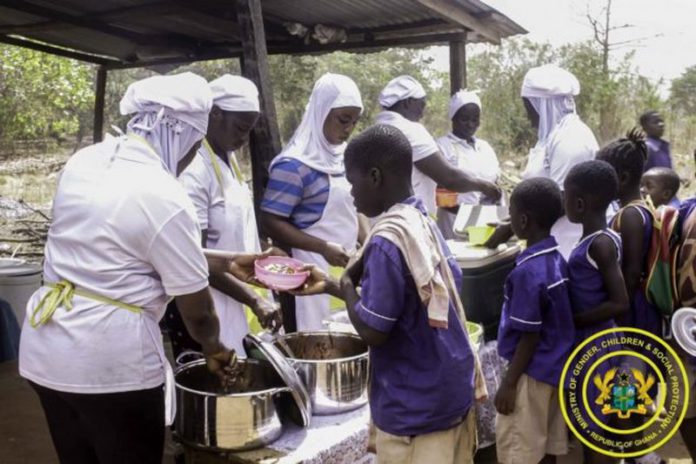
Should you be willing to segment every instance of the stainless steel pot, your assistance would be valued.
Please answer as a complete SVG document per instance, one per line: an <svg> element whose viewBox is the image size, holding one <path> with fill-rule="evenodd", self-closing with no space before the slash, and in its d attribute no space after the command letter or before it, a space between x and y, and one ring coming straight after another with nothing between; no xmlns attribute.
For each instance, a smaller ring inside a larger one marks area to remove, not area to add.
<svg viewBox="0 0 696 464"><path fill-rule="evenodd" d="M188 445L201 448L225 451L247 450L264 446L272 442L282 434L282 426L275 398L278 394L289 391L272 367L266 363L256 360L238 359L243 372L232 386L223 389L218 378L207 370L206 361L202 359L181 365L175 371L177 406L177 414L175 422L175 429L179 438Z"/></svg>
<svg viewBox="0 0 696 464"><path fill-rule="evenodd" d="M318 415L336 414L354 409L367 404L367 396L369 360L368 348L358 335L338 332L318 331L287 334L279 337L280 341L275 341L275 346L285 354L303 381L311 398L314 413ZM290 354L284 345L289 347Z"/></svg>

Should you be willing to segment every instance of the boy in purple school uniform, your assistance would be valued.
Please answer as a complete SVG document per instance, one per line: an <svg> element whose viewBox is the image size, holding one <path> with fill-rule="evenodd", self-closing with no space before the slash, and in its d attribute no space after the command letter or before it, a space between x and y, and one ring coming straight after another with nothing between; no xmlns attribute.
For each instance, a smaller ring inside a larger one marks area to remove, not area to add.
<svg viewBox="0 0 696 464"><path fill-rule="evenodd" d="M648 151L647 158L643 169L646 171L654 167L660 167L673 168L672 164L670 143L662 138L664 134L665 128L664 120L657 111L651 110L642 114L639 119L640 124L647 136L646 143Z"/></svg>
<svg viewBox="0 0 696 464"><path fill-rule="evenodd" d="M511 226L518 237L527 240L527 248L516 258L516 265L507 278L504 289L505 297L498 337L498 351L510 364L495 399L498 414L496 422L497 458L503 464L554 463L556 455L566 455L568 447L567 431L559 406L558 387L563 366L571 350L574 340L573 317L568 291L568 277L567 264L558 250L558 245L550 233L551 227L563 213L561 192L554 181L544 178L534 178L521 182L513 191L510 201Z"/></svg>
<svg viewBox="0 0 696 464"><path fill-rule="evenodd" d="M372 235L359 259L350 265L339 282L314 269L304 293L324 291L344 299L352 322L359 335L370 347L371 382L369 395L372 418L377 428L376 447L378 464L430 463L447 464L472 463L476 445L474 409L477 360L458 314L456 296L450 293L444 307L435 308L423 301L421 288L416 285L422 275L422 267L416 268L412 251L380 235ZM358 211L372 218L385 213L373 228L378 228L385 217L402 213L416 219L411 223L394 223L407 237L426 224L430 231L419 237L430 237L428 243L414 241L407 246L440 251L440 269L449 268L438 275L438 265L434 268L441 281L433 281L431 303L438 293L438 283L455 280L458 287L461 281L461 273L437 228L429 218L422 202L414 196L411 184L411 150L409 142L399 130L389 126L379 125L371 127L351 141L345 152L346 173ZM362 286L360 294L355 289Z"/></svg>

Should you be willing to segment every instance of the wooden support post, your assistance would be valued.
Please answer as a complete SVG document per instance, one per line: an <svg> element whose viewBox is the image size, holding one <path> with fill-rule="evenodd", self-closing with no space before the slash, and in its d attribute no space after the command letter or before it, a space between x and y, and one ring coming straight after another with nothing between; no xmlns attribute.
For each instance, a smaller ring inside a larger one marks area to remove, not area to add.
<svg viewBox="0 0 696 464"><path fill-rule="evenodd" d="M259 93L261 115L250 136L250 145L254 202L257 220L260 216L259 207L268 178L268 168L271 161L281 151L281 145L268 62L267 48L260 0L237 0L237 15L242 45L241 66L243 75L256 83ZM286 332L296 332L295 306L294 298L286 293L281 293L280 298L281 308ZM259 223L259 231L264 235L261 225Z"/></svg>
<svg viewBox="0 0 696 464"><path fill-rule="evenodd" d="M462 34L461 37L450 41L449 45L450 53L450 79L451 95L455 94L458 90L467 88L466 55L466 34Z"/></svg>
<svg viewBox="0 0 696 464"><path fill-rule="evenodd" d="M261 116L250 136L251 159L252 163L254 201L258 209L268 177L268 167L271 160L281 151L281 145L269 69L265 34L260 0L237 0L237 14L242 44L242 57L241 64L243 75L256 83L259 93Z"/></svg>
<svg viewBox="0 0 696 464"><path fill-rule="evenodd" d="M104 66L101 66L97 69L96 78L94 112L93 135L93 142L96 143L102 141L103 137L104 114L105 102L105 97L107 74L107 70Z"/></svg>

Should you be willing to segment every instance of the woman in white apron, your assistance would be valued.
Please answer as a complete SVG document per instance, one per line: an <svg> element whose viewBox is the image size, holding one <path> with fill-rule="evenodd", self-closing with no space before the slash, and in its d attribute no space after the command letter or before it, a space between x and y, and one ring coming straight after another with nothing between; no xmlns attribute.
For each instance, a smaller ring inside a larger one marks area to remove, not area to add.
<svg viewBox="0 0 696 464"><path fill-rule="evenodd" d="M230 363L231 353L220 343L218 323L208 288L208 270L193 206L175 177L192 159L196 146L205 135L212 99L206 80L187 72L176 76L157 76L131 84L121 102L122 114L137 113L129 122L127 134L80 150L67 162L58 183L45 252L44 284L29 300L21 339L19 369L39 395L60 461L66 463L122 463L161 464L165 425L173 420L173 376L165 357L158 324L164 313L167 301L174 296L187 323L195 329L191 335L201 344L211 370L223 375L222 365Z"/></svg>
<svg viewBox="0 0 696 464"><path fill-rule="evenodd" d="M285 245L292 250L292 256L306 263L315 264L325 271L331 266L345 267L351 252L355 250L358 238L358 217L345 175L343 156L347 140L355 127L363 108L361 97L356 84L346 76L327 73L316 82L301 122L287 146L270 164L270 178L261 207L263 227L274 242ZM295 298L295 312L297 331L318 330L324 328L323 321L330 315L330 302L328 294Z"/></svg>
<svg viewBox="0 0 696 464"><path fill-rule="evenodd" d="M493 149L486 141L474 136L480 125L481 105L480 99L475 92L460 90L450 100L448 114L452 124L452 130L446 135L437 139L437 144L444 158L452 165L466 172L475 178L495 183L500 175L500 166L496 155ZM457 194L457 206L453 208L447 208L439 207L437 211L437 223L445 239L456 239L453 229L459 205L496 204L481 193L472 191Z"/></svg>
<svg viewBox="0 0 696 464"><path fill-rule="evenodd" d="M200 147L196 157L179 177L194 205L202 232L204 247L217 250L252 253L257 253L261 251L251 191L244 180L234 152L247 142L249 134L259 117L258 91L254 83L246 78L227 74L210 82L213 100L207 135ZM274 303L258 295L252 288L228 273L211 271L210 280L212 296L220 323L220 339L225 346L239 353L244 353L242 341L249 331L244 305L248 305L259 320L262 327L277 330L281 326L280 312ZM173 302L167 310L167 324L169 328L175 355L186 350L200 350L199 345L192 340L182 322Z"/></svg>
<svg viewBox="0 0 696 464"><path fill-rule="evenodd" d="M523 178L540 177L548 177L555 181L562 190L566 175L574 165L594 158L599 148L594 134L580 119L576 112L574 97L580 93L580 84L573 74L557 66L549 64L530 69L525 76L522 86L521 94L526 112L532 126L537 129L538 139L536 145L531 149L526 168L522 175ZM551 232L559 244L559 251L567 259L582 233L582 226L570 223L565 215L554 224ZM508 239L513 234L508 226L503 226L487 243L492 246Z"/></svg>

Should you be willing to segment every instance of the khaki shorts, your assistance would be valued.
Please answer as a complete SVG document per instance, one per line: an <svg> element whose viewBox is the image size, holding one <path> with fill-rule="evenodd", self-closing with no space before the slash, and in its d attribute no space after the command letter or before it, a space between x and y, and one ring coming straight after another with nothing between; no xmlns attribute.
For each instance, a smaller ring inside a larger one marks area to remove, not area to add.
<svg viewBox="0 0 696 464"><path fill-rule="evenodd" d="M397 436L389 434L377 428L376 437L377 464L473 464L473 459L476 449L476 428L474 407L473 406L464 421L455 427L445 430L411 437Z"/></svg>
<svg viewBox="0 0 696 464"><path fill-rule="evenodd" d="M496 446L498 461L503 464L521 464L538 463L546 454L553 455L565 455L568 450L568 441L567 428L560 409L557 388L523 374L517 384L517 392L515 408L513 413L507 416L498 414L496 418Z"/></svg>

